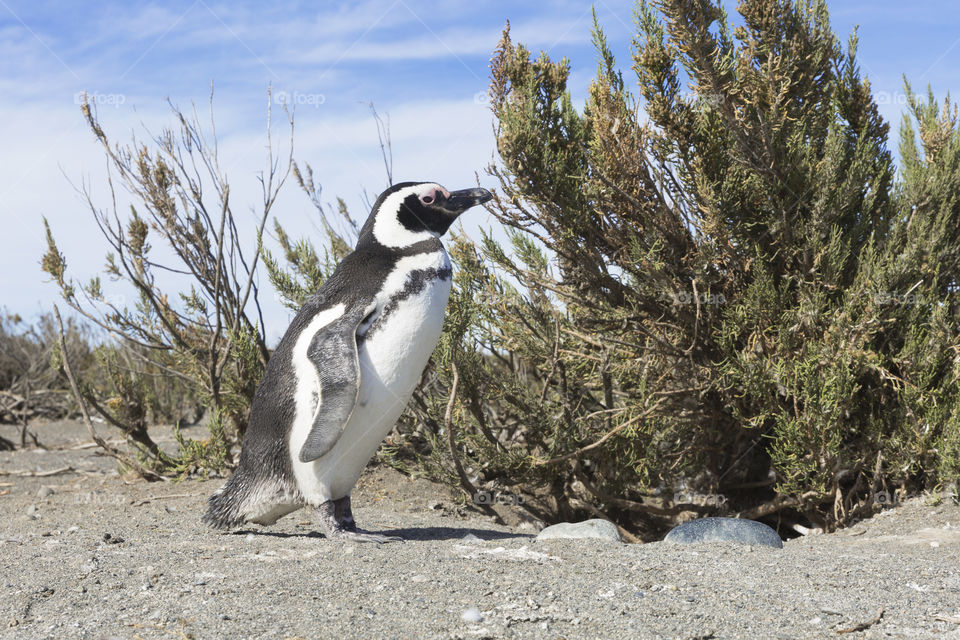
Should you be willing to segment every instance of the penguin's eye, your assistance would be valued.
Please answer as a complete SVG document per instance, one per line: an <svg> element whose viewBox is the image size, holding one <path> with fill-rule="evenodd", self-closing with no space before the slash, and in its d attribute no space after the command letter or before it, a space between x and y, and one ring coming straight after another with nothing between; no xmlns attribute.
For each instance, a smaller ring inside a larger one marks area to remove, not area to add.
<svg viewBox="0 0 960 640"><path fill-rule="evenodd" d="M433 203L435 199L435 197L433 193L429 194L428 194L421 197L421 201L425 204L429 204L428 205Z"/></svg>

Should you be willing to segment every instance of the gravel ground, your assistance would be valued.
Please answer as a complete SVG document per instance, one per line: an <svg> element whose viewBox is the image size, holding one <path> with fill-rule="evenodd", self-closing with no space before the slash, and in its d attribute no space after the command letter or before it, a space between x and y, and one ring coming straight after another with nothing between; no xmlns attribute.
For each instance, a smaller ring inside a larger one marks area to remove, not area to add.
<svg viewBox="0 0 960 640"><path fill-rule="evenodd" d="M719 543L681 546L658 543L631 545L589 540L534 541L532 527L504 527L457 506L446 489L383 469L366 473L354 497L356 520L366 529L402 536L405 542L379 545L332 542L320 536L305 510L286 517L274 526L224 534L206 529L200 521L205 499L223 480L150 483L120 478L113 462L82 446L87 437L74 423L40 426L40 439L52 449L0 453L0 634L5 638L473 638L960 638L960 507L931 496L915 498L840 533L787 541L782 550ZM0 427L0 435L13 436L10 427ZM25 475L59 470L54 476Z"/></svg>

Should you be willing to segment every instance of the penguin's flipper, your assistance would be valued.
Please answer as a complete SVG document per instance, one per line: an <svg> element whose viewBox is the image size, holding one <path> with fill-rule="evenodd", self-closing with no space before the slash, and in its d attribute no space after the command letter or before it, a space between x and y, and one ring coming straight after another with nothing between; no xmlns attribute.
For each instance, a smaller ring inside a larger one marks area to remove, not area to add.
<svg viewBox="0 0 960 640"><path fill-rule="evenodd" d="M366 304L360 303L336 320L326 325L315 334L308 347L307 356L317 369L320 385L320 401L315 412L312 427L299 454L300 461L306 463L315 460L330 451L336 443L355 408L360 388L360 370L356 334L358 326L376 309L376 302L370 299Z"/></svg>

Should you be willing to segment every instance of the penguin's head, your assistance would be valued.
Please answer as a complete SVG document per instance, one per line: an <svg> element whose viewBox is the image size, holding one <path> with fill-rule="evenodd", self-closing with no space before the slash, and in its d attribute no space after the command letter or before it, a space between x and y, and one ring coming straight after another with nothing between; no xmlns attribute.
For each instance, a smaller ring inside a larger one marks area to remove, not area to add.
<svg viewBox="0 0 960 640"><path fill-rule="evenodd" d="M405 182L393 185L378 197L368 219L360 233L360 242L371 238L381 245L392 248L403 248L431 238L437 238L444 234L460 214L473 206L487 202L493 195L485 189L479 188L466 189L452 192L438 184L430 182Z"/></svg>

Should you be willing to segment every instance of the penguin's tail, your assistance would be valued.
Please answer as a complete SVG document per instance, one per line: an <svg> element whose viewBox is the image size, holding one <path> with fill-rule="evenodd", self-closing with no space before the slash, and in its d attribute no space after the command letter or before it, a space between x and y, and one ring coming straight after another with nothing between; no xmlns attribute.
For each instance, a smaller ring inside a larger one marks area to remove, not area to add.
<svg viewBox="0 0 960 640"><path fill-rule="evenodd" d="M243 524L246 520L244 509L250 496L250 485L241 466L234 472L223 486L208 498L208 508L203 518L204 522L211 527L221 529L229 529Z"/></svg>

